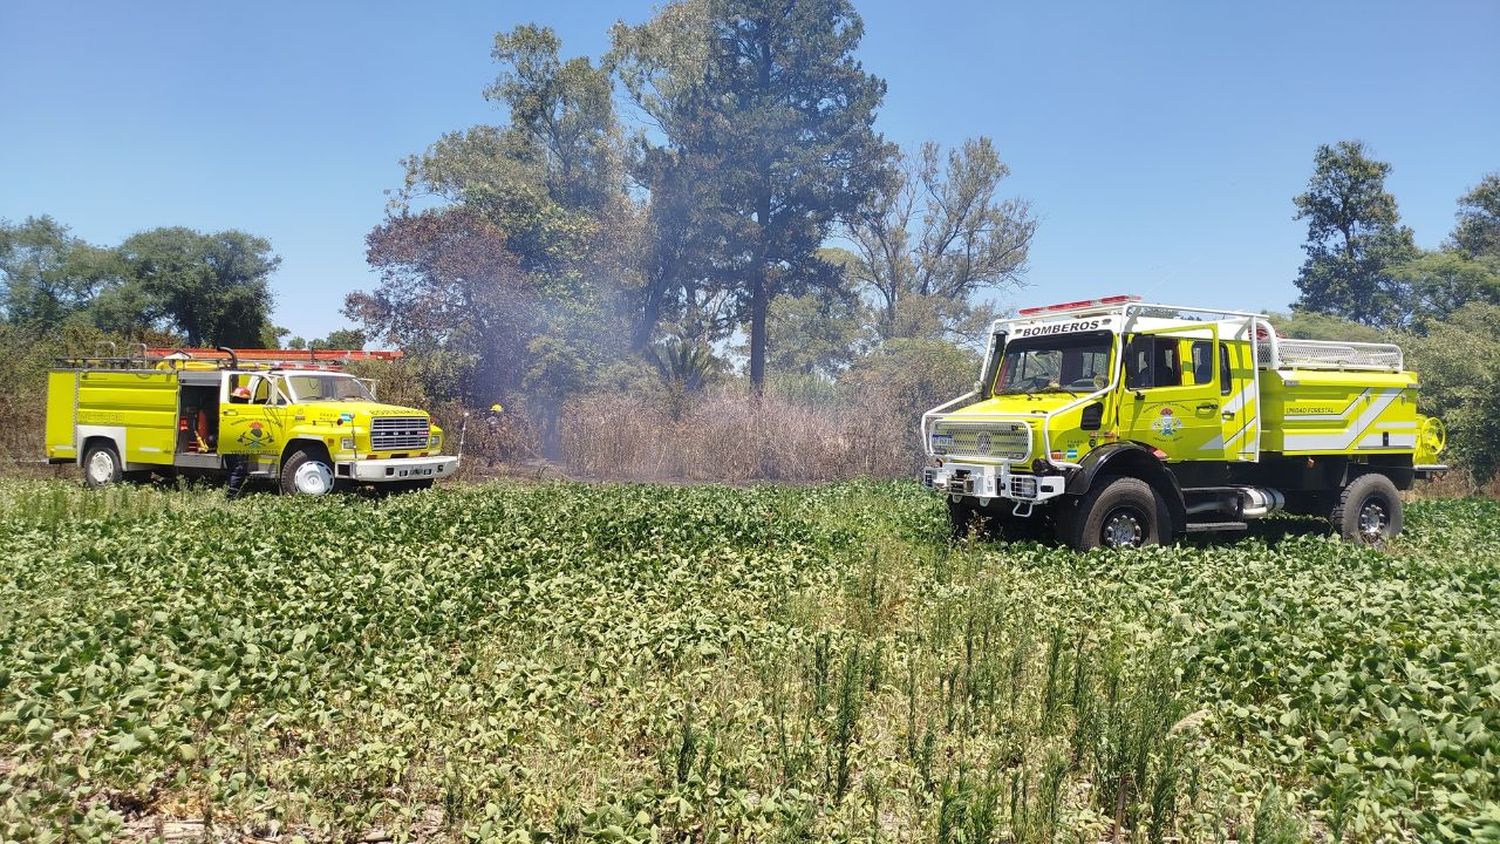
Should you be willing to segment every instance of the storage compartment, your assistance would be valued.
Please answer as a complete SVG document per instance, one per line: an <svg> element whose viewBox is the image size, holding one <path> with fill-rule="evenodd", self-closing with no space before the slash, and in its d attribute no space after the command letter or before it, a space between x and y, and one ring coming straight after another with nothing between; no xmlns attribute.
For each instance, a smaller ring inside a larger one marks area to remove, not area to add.
<svg viewBox="0 0 1500 844"><path fill-rule="evenodd" d="M182 385L178 424L177 453L202 454L217 453L219 414L219 391L217 386L199 385Z"/></svg>

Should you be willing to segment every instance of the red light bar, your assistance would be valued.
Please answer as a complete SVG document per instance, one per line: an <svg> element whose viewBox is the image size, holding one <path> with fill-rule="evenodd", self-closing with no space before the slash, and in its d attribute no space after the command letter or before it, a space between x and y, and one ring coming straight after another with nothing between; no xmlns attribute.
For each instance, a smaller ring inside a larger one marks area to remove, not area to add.
<svg viewBox="0 0 1500 844"><path fill-rule="evenodd" d="M1019 309L1016 313L1020 316L1030 316L1040 314L1074 310L1094 306L1102 306L1119 305L1141 300L1139 296L1123 295L1116 295L1107 297L1063 303L1045 306L1038 306Z"/></svg>

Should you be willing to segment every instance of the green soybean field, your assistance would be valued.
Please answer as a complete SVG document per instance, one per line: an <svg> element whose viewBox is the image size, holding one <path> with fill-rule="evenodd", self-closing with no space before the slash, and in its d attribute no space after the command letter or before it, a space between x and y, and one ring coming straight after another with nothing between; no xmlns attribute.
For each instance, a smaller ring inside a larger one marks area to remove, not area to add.
<svg viewBox="0 0 1500 844"><path fill-rule="evenodd" d="M1500 504L1472 499L1412 503L1404 535L1384 552L1337 543L1311 523L1289 521L1246 538L1119 553L1079 554L1049 545L949 540L943 502L905 481L748 488L496 483L388 497L285 498L264 494L229 503L215 490L125 486L90 492L66 482L3 480L0 492L0 840L47 841L162 840L247 841L975 842L1500 840Z"/></svg>

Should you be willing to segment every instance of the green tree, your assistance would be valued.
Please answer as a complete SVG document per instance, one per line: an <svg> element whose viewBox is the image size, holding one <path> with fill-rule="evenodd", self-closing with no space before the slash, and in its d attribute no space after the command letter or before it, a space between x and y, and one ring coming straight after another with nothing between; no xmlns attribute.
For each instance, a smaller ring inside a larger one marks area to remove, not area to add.
<svg viewBox="0 0 1500 844"><path fill-rule="evenodd" d="M1471 258L1488 257L1500 259L1500 172L1487 174L1478 184L1459 199L1459 210L1456 215L1458 221L1451 236L1451 246Z"/></svg>
<svg viewBox="0 0 1500 844"><path fill-rule="evenodd" d="M776 371L835 378L848 367L872 338L867 337L868 308L852 293L834 288L821 288L799 296L782 296L772 303L769 316L768 356L771 367Z"/></svg>
<svg viewBox="0 0 1500 844"><path fill-rule="evenodd" d="M1355 342L1390 342L1390 333L1384 330L1331 315L1303 310L1294 309L1288 313L1270 313L1266 315L1273 326L1278 336L1290 338L1322 340L1337 340Z"/></svg>
<svg viewBox="0 0 1500 844"><path fill-rule="evenodd" d="M367 333L361 329L345 328L332 331L324 338L312 341L309 345L313 350L326 350L330 349L347 350L362 350L368 341Z"/></svg>
<svg viewBox="0 0 1500 844"><path fill-rule="evenodd" d="M266 239L233 230L205 234L183 227L151 229L130 237L115 250L125 282L101 295L99 305L104 328L133 331L159 325L181 332L189 345L261 346L264 338L273 301L268 278L281 263Z"/></svg>
<svg viewBox="0 0 1500 844"><path fill-rule="evenodd" d="M837 269L816 255L836 219L854 212L879 185L887 146L873 129L873 118L886 90L883 81L866 72L853 54L863 34L863 23L848 0L796 0L774 5L748 0L693 0L669 5L641 28L616 30L616 56L633 99L651 119L694 182L712 187L711 202L722 244L717 253L717 274L735 288L748 329L750 383L759 393L765 380L770 304L779 295L838 282Z"/></svg>
<svg viewBox="0 0 1500 844"><path fill-rule="evenodd" d="M1320 145L1315 154L1315 167L1306 192L1294 198L1298 219L1308 220L1307 257L1296 281L1302 295L1294 307L1342 316L1371 325L1396 325L1402 320L1404 291L1389 270L1419 254L1410 229L1400 224L1395 198L1385 190L1384 181L1392 166L1371 158L1363 142L1342 140L1335 145Z"/></svg>
<svg viewBox="0 0 1500 844"><path fill-rule="evenodd" d="M612 86L608 70L596 67L586 58L560 59L561 41L551 29L526 25L496 36L492 57L506 69L485 92L485 98L508 105L512 130L519 140L523 158L540 163L549 195L565 208L602 211L621 197L623 172L620 156L620 134L612 104Z"/></svg>
<svg viewBox="0 0 1500 844"><path fill-rule="evenodd" d="M506 245L527 271L562 273L575 267L601 234L600 216L623 210L626 180L620 150L621 134L612 104L609 71L594 67L587 58L561 59L561 43L551 29L525 25L496 36L492 54L503 70L485 92L485 98L506 108L511 121L505 126L481 126L444 135L421 155L405 159L405 184L393 205L393 214L407 213L433 200L469 206L506 233Z"/></svg>
<svg viewBox="0 0 1500 844"><path fill-rule="evenodd" d="M410 353L433 363L432 376L459 373L459 386L425 385L435 397L458 396L486 405L524 390L548 432L567 392L587 382L577 372L602 358L601 347L623 345L629 332L619 326L640 283L630 275L629 252L638 239L639 216L626 191L621 132L612 106L610 73L585 58L562 59L560 41L550 29L526 25L496 36L493 55L503 68L484 96L507 109L510 123L445 134L422 154L406 159L406 182L384 223L369 234L367 259L382 275L377 288L347 296L344 312L377 339L398 343Z"/></svg>
<svg viewBox="0 0 1500 844"><path fill-rule="evenodd" d="M1434 325L1425 338L1403 344L1411 360L1409 365L1421 374L1422 386L1420 397L1422 412L1439 418L1449 427L1451 450L1481 483L1494 476L1500 465L1500 440L1494 436L1494 420L1500 417L1500 305L1474 302L1466 305L1454 312L1448 321Z"/></svg>
<svg viewBox="0 0 1500 844"><path fill-rule="evenodd" d="M873 294L880 308L879 329L883 337L969 335L993 314L970 303L976 292L1012 289L1021 286L1036 222L1025 200L999 198L999 186L1009 173L989 138L980 136L945 154L935 142L925 143L915 155L900 154L893 162L894 178L849 220L845 230L858 258L848 266L854 282Z"/></svg>
<svg viewBox="0 0 1500 844"><path fill-rule="evenodd" d="M32 330L54 330L66 322L87 312L101 292L119 281L118 268L109 250L90 245L71 234L69 229L49 216L27 217L22 223L13 224L0 220L0 282L3 286L3 297L0 301L6 319L10 324Z"/></svg>
<svg viewBox="0 0 1500 844"><path fill-rule="evenodd" d="M1472 301L1500 304L1500 256L1470 255L1457 249L1426 252L1391 269L1392 278L1406 291L1404 318L1398 321L1401 325L1420 330L1447 319L1450 315Z"/></svg>
<svg viewBox="0 0 1500 844"><path fill-rule="evenodd" d="M631 339L631 350L644 354L662 322L676 323L678 334L713 341L732 328L732 320L702 319L704 303L723 301L726 285L717 283L713 273L714 255L720 243L715 215L712 185L696 178L692 167L684 166L676 152L639 140L631 169L637 183L646 193L638 241L633 247L640 281Z"/></svg>

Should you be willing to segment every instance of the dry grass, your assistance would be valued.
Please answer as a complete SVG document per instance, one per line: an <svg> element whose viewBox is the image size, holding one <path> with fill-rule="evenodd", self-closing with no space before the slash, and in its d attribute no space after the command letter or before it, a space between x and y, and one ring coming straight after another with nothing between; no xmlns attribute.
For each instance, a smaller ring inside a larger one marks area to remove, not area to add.
<svg viewBox="0 0 1500 844"><path fill-rule="evenodd" d="M657 403L637 396L591 396L572 401L564 414L561 445L568 470L589 477L650 480L671 479L740 482L755 480L802 482L838 480L852 477L905 475L915 470L920 458L913 420L884 406L877 398L853 414L815 408L772 395L755 402L739 390L725 389L701 395L675 420Z"/></svg>

